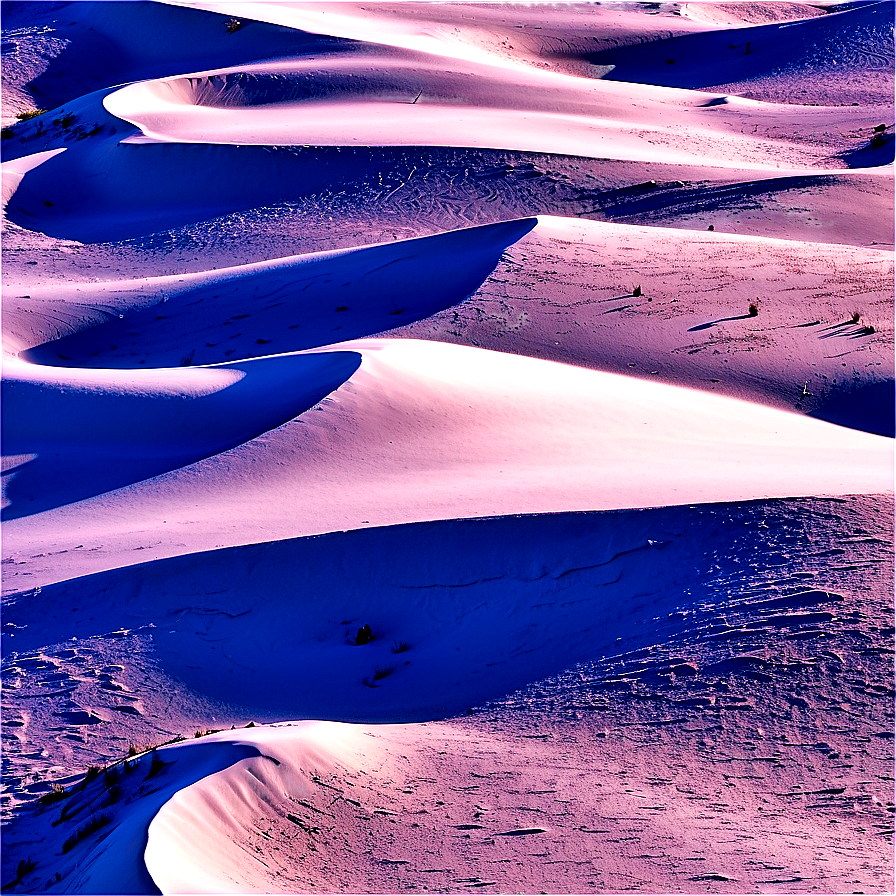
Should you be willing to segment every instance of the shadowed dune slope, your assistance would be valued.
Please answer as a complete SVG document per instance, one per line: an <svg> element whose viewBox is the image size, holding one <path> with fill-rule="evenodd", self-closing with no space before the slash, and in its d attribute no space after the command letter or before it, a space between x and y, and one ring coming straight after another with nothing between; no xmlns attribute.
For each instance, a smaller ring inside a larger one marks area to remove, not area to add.
<svg viewBox="0 0 896 896"><path fill-rule="evenodd" d="M33 362L65 366L130 368L204 364L318 347L380 332L402 323L421 319L458 303L475 291L493 270L505 249L535 227L535 218L493 224L382 245L287 258L189 275L80 285L76 293L62 286L36 291L30 299L50 304L75 303L87 312L79 314L78 330L31 348L21 356Z"/></svg>
<svg viewBox="0 0 896 896"><path fill-rule="evenodd" d="M214 368L164 369L120 373L116 371L50 368L7 361L4 366L2 421L4 457L12 460L4 472L4 519L12 519L64 505L178 468L229 449L278 426L312 407L351 376L362 361L355 352L331 352L305 356L297 355L238 362Z"/></svg>
<svg viewBox="0 0 896 896"><path fill-rule="evenodd" d="M139 545L147 558L373 525L461 517L572 510L599 510L809 494L878 493L892 491L892 441L764 406L700 391L477 348L416 340L379 338L341 344L340 349L361 354L363 363L346 384L314 410L257 439L185 468L84 501L13 522L5 531L5 547L19 562L7 569L3 584L9 590L57 581L73 574L130 564Z"/></svg>
<svg viewBox="0 0 896 896"><path fill-rule="evenodd" d="M894 7L892 0L879 1L795 22L765 24L743 28L715 30L599 52L588 57L593 64L613 66L605 77L613 80L682 88L705 88L759 77L788 70L846 68L892 70L892 34Z"/></svg>

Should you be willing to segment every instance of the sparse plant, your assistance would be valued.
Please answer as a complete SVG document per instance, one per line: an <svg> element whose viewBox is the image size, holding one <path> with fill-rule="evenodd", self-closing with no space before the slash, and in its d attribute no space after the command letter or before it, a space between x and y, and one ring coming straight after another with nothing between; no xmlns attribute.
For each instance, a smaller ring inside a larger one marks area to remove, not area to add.
<svg viewBox="0 0 896 896"><path fill-rule="evenodd" d="M197 730L194 735L194 738L199 738L213 734L217 733L224 729L208 729L204 730ZM233 730L235 726L231 725L231 730Z"/></svg>
<svg viewBox="0 0 896 896"><path fill-rule="evenodd" d="M25 121L30 120L46 113L47 109L32 109L30 110L24 110L16 114L16 118L20 121Z"/></svg>
<svg viewBox="0 0 896 896"><path fill-rule="evenodd" d="M76 789L79 790L84 790L88 784L97 778L102 770L99 766L91 765L88 768L83 779L81 780Z"/></svg>
<svg viewBox="0 0 896 896"><path fill-rule="evenodd" d="M70 792L63 786L54 782L51 786L51 790L39 797L38 803L43 806L49 805L67 798L70 796Z"/></svg>
<svg viewBox="0 0 896 896"><path fill-rule="evenodd" d="M71 113L65 113L60 117L53 120L53 124L63 128L64 130L68 130L76 120L76 116Z"/></svg>
<svg viewBox="0 0 896 896"><path fill-rule="evenodd" d="M4 891L14 889L17 885L23 881L24 877L34 871L38 864L29 857L27 860L20 860L17 867L17 877L9 883L3 886Z"/></svg>
<svg viewBox="0 0 896 896"><path fill-rule="evenodd" d="M759 309L757 303L750 303L748 311L748 315L751 317L756 317L759 313Z"/></svg>
<svg viewBox="0 0 896 896"><path fill-rule="evenodd" d="M884 145L888 140L886 132L888 128L886 124L879 124L873 129L872 136L870 143L871 148L878 148Z"/></svg>
<svg viewBox="0 0 896 896"><path fill-rule="evenodd" d="M232 34L241 29L242 28L242 24L240 20L234 17L232 17L224 24L228 34Z"/></svg>
<svg viewBox="0 0 896 896"><path fill-rule="evenodd" d="M850 319L849 323L853 324L857 324L860 322L861 318L860 312L855 311Z"/></svg>
<svg viewBox="0 0 896 896"><path fill-rule="evenodd" d="M362 679L362 684L373 689L379 686L375 683L389 676L395 671L395 667L390 665L391 666L380 667L376 667L373 676Z"/></svg>
<svg viewBox="0 0 896 896"><path fill-rule="evenodd" d="M408 651L411 647L405 642L401 641L393 643L391 649L393 654L399 654Z"/></svg>
<svg viewBox="0 0 896 896"><path fill-rule="evenodd" d="M160 771L164 768L166 764L154 749L151 755L151 761L149 770L144 780L149 780L159 774Z"/></svg>
<svg viewBox="0 0 896 896"><path fill-rule="evenodd" d="M640 285L633 286L632 295L634 297L638 297L642 296L642 289Z"/></svg>
<svg viewBox="0 0 896 896"><path fill-rule="evenodd" d="M28 860L24 859L19 861L17 868L17 876L19 880L21 880L36 869L37 863L29 856Z"/></svg>
<svg viewBox="0 0 896 896"><path fill-rule="evenodd" d="M95 816L86 823L77 829L75 833L68 838L63 844L62 849L63 854L68 852L75 846L93 833L110 823L110 816L104 813Z"/></svg>

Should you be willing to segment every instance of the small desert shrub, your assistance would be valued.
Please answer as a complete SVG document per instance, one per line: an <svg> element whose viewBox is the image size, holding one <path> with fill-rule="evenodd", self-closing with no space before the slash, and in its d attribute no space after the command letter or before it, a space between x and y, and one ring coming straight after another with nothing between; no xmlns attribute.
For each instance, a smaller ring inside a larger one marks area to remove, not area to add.
<svg viewBox="0 0 896 896"><path fill-rule="evenodd" d="M749 305L748 314L750 317L754 317L758 316L759 310L757 303L752 303Z"/></svg>
<svg viewBox="0 0 896 896"><path fill-rule="evenodd" d="M232 17L224 24L228 34L232 34L241 29L242 25L241 21L234 17Z"/></svg>
<svg viewBox="0 0 896 896"><path fill-rule="evenodd" d="M850 319L849 323L854 324L859 324L861 317L860 312L855 311Z"/></svg>
<svg viewBox="0 0 896 896"><path fill-rule="evenodd" d="M88 767L87 771L84 777L78 785L76 789L79 790L84 790L88 784L98 777L101 771L101 767L92 765Z"/></svg>
<svg viewBox="0 0 896 896"><path fill-rule="evenodd" d="M393 654L399 654L408 651L410 647L407 643L402 641L403 642L396 642L392 645L391 649Z"/></svg>
<svg viewBox="0 0 896 896"><path fill-rule="evenodd" d="M56 821L52 822L53 827L68 821L85 807L84 803L77 804L76 801L72 801L65 804L62 808L60 815Z"/></svg>
<svg viewBox="0 0 896 896"><path fill-rule="evenodd" d="M38 802L41 806L49 805L67 798L70 796L70 792L63 786L57 783L52 783L50 791L40 796Z"/></svg>
<svg viewBox="0 0 896 896"><path fill-rule="evenodd" d="M20 121L30 120L46 113L47 109L34 109L30 110L25 110L16 114L16 118Z"/></svg>
<svg viewBox="0 0 896 896"><path fill-rule="evenodd" d="M63 843L62 852L67 853L76 845L96 831L110 823L110 816L106 814L99 814L83 825Z"/></svg>
<svg viewBox="0 0 896 896"><path fill-rule="evenodd" d="M53 124L61 127L64 129L68 129L73 125L76 120L76 116L71 113L65 113L59 118L53 120Z"/></svg>
<svg viewBox="0 0 896 896"><path fill-rule="evenodd" d="M157 775L165 767L166 763L161 758L155 750L151 753L151 761L149 770L144 780L149 780Z"/></svg>
<svg viewBox="0 0 896 896"><path fill-rule="evenodd" d="M640 285L633 286L632 295L634 297L638 297L642 296L642 289Z"/></svg>
<svg viewBox="0 0 896 896"><path fill-rule="evenodd" d="M384 667L376 667L372 677L366 677L362 680L362 684L373 689L378 686L374 683L387 677L393 673L395 669L394 665Z"/></svg>
<svg viewBox="0 0 896 896"><path fill-rule="evenodd" d="M20 860L17 867L17 879L20 881L27 875L34 871L38 864L29 857L27 860Z"/></svg>
<svg viewBox="0 0 896 896"><path fill-rule="evenodd" d="M197 730L194 735L194 738L199 738L216 733L224 729L206 729L205 731ZM234 727L232 725L232 730Z"/></svg>

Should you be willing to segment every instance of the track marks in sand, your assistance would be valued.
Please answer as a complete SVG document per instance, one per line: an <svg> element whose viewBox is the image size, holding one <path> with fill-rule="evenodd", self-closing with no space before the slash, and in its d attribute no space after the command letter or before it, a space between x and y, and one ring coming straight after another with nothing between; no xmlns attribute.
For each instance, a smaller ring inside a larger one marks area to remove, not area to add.
<svg viewBox="0 0 896 896"><path fill-rule="evenodd" d="M723 892L742 892L745 886L787 886L808 882L838 892L872 881L885 887L890 859L892 769L888 760L892 707L881 688L891 677L890 563L889 520L869 498L843 501L805 500L716 510L720 538L743 562L727 564L712 546L706 553L705 595L687 589L689 604L655 621L651 641L637 649L627 635L626 651L569 669L447 723L353 729L362 740L332 766L331 745L340 750L349 726L335 726L320 745L325 755L297 768L282 750L293 737L284 727L272 742L263 728L250 729L275 762L258 758L182 790L151 837L158 838L147 858L173 889L183 888L188 877L167 876L211 873L250 874L275 889L316 889L338 879L344 892L364 892L378 885L398 893L421 879L435 892L494 887L499 892L537 891L549 885L562 891L620 891L644 878L669 891L709 880ZM250 818L224 833L209 830L209 850L185 863L153 863L153 855L171 857L170 842L189 843L182 825L208 819L190 806L230 806L231 793L250 798ZM743 644L713 640L719 626L746 631ZM759 651L749 640L757 631L750 624L772 624ZM744 542L739 520L761 534L762 547ZM859 640L852 630L858 615L868 621ZM214 738L243 740L248 734L227 732ZM739 660L762 653L763 667ZM807 707L791 700L797 691Z"/></svg>
<svg viewBox="0 0 896 896"><path fill-rule="evenodd" d="M891 424L893 363L891 351L892 255L872 249L625 225L542 216L536 229L512 248L491 277L468 302L398 332L402 335L476 345L723 392L886 434L885 424ZM700 258L699 273L683 272L681 258Z"/></svg>

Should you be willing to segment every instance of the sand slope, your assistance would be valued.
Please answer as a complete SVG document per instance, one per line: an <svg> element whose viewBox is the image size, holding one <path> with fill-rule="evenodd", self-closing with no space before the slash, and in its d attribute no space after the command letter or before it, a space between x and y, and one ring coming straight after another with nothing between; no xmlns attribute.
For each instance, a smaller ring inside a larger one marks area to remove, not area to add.
<svg viewBox="0 0 896 896"><path fill-rule="evenodd" d="M3 790L3 889L8 892L890 892L893 886L893 215L892 3L543 4L186 2L10 4L3 15Z"/></svg>

